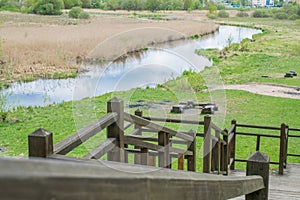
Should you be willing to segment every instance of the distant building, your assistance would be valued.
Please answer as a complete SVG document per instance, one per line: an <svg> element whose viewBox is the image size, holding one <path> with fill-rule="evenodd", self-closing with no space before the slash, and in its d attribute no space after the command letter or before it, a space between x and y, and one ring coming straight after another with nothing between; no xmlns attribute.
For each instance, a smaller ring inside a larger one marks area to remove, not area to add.
<svg viewBox="0 0 300 200"><path fill-rule="evenodd" d="M252 0L252 7L267 7L274 6L274 0Z"/></svg>

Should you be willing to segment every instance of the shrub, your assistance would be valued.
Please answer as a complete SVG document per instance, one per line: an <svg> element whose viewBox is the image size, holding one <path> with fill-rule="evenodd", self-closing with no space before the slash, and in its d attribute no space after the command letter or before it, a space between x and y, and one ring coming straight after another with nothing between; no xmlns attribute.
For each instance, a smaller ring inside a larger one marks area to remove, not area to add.
<svg viewBox="0 0 300 200"><path fill-rule="evenodd" d="M294 20L299 19L299 16L295 14L292 15L287 18L290 20Z"/></svg>
<svg viewBox="0 0 300 200"><path fill-rule="evenodd" d="M270 17L270 15L267 11L263 10L255 10L252 15L252 17L257 18L263 18Z"/></svg>
<svg viewBox="0 0 300 200"><path fill-rule="evenodd" d="M206 16L211 19L217 19L217 16L215 14L211 14L209 12Z"/></svg>
<svg viewBox="0 0 300 200"><path fill-rule="evenodd" d="M68 14L70 18L81 19L89 19L90 17L89 13L82 11L84 10L80 7L73 7L69 12Z"/></svg>
<svg viewBox="0 0 300 200"><path fill-rule="evenodd" d="M274 17L277 19L288 19L288 15L287 14L283 12L278 12L280 13L276 13Z"/></svg>
<svg viewBox="0 0 300 200"><path fill-rule="evenodd" d="M218 17L224 18L228 18L229 17L229 13L223 10L222 10L218 12Z"/></svg>
<svg viewBox="0 0 300 200"><path fill-rule="evenodd" d="M80 0L63 0L64 2L64 6L66 9L70 9L74 7L81 7L82 5L82 1Z"/></svg>
<svg viewBox="0 0 300 200"><path fill-rule="evenodd" d="M238 17L249 17L249 14L245 12L239 12L235 15Z"/></svg>
<svg viewBox="0 0 300 200"><path fill-rule="evenodd" d="M69 11L68 16L71 18L77 18L75 19L79 18L80 13L84 12L83 11L81 7L74 7Z"/></svg>
<svg viewBox="0 0 300 200"><path fill-rule="evenodd" d="M79 14L79 18L82 19L89 19L90 17L89 13L87 12L82 12Z"/></svg>
<svg viewBox="0 0 300 200"><path fill-rule="evenodd" d="M217 10L225 10L226 8L226 6L222 4L217 4Z"/></svg>
<svg viewBox="0 0 300 200"><path fill-rule="evenodd" d="M61 9L65 8L64 7L64 5L63 0L38 0L33 6L33 10L32 8L33 13L37 14L46 15L58 15L62 14Z"/></svg>

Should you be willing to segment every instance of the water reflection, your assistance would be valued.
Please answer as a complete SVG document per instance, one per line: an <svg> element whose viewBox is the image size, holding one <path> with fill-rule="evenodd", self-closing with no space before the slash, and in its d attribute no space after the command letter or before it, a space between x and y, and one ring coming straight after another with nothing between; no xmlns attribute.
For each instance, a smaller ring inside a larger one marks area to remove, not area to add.
<svg viewBox="0 0 300 200"><path fill-rule="evenodd" d="M178 42L175 46L171 44L167 44L160 49L149 49L148 51L136 54L133 56L121 58L116 62L95 66L84 66L90 71L80 74L76 79L72 78L53 80L38 80L27 83L13 83L9 89L2 91L8 95L8 103L17 106L42 106L53 103L57 103L65 101L78 100L87 97L97 96L112 91L122 91L137 87L144 87L148 85L153 85L160 84L171 78L181 75L183 71L191 69L197 71L201 70L206 66L211 66L211 61L204 57L198 56L194 53L195 49L217 48L221 49L227 45L229 40L233 43L239 42L245 38L251 38L253 34L261 32L260 30L228 26L220 26L219 32L195 41L185 40Z"/></svg>

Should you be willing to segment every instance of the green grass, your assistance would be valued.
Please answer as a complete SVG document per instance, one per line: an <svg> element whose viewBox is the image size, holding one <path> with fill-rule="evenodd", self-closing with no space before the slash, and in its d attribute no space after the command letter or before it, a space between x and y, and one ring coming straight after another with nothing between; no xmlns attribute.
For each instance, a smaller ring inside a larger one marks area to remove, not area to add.
<svg viewBox="0 0 300 200"><path fill-rule="evenodd" d="M217 66L225 84L236 84L250 82L265 82L283 84L295 86L300 86L300 77L288 78L284 78L284 74L289 71L292 70L300 72L300 43L298 42L299 38L300 26L294 21L287 20L285 21L272 20L249 18L230 18L225 21L219 22L222 24L234 24L239 23L245 26L251 26L259 27L263 30L265 30L263 34L256 35L253 40L246 39L239 44L234 44L222 50L217 50L211 49L206 51L202 50L197 52L198 54L205 55L213 59L215 68ZM198 87L197 83L193 83L196 89ZM201 73L204 75L208 72L207 70ZM261 76L268 76L269 78L264 78Z"/></svg>

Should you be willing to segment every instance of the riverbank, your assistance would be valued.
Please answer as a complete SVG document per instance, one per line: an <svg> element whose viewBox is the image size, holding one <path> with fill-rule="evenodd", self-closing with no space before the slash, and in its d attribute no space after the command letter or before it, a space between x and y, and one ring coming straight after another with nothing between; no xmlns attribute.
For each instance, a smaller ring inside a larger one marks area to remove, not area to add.
<svg viewBox="0 0 300 200"><path fill-rule="evenodd" d="M73 77L80 72L80 64L84 59L89 58L113 59L128 52L145 47L149 44L160 43L185 37L196 35L204 35L216 31L218 26L212 22L208 22L206 16L206 11L201 11L194 13L177 12L161 13L161 20L147 20L147 18L137 18L140 16L153 15L147 12L140 12L144 15L138 13L124 11L114 12L110 12L98 10L88 10L91 14L91 19L87 20L79 20L69 19L66 14L59 16L43 16L17 13L5 12L0 13L2 25L0 30L2 51L1 60L0 80L3 82L8 82L24 80L29 81L38 78L58 78ZM104 43L107 40L117 43L117 45ZM119 35L125 33L123 38L118 37ZM192 18L195 14L198 18ZM123 39L126 35L127 41ZM119 39L111 39L114 37Z"/></svg>

